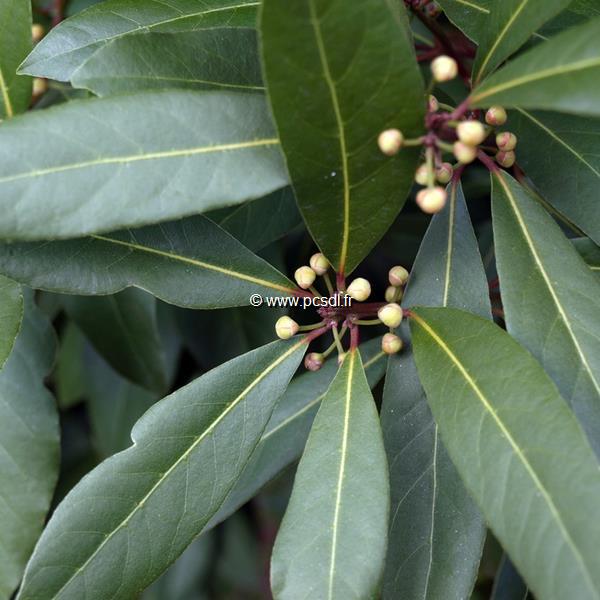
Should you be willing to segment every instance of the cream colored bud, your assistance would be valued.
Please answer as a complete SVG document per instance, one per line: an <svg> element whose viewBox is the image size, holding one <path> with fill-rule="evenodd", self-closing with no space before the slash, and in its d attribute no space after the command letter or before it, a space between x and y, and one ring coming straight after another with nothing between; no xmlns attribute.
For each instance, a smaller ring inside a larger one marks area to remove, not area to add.
<svg viewBox="0 0 600 600"><path fill-rule="evenodd" d="M390 303L379 309L378 313L378 317L382 322L385 325L391 328L395 328L399 326L402 321L403 315L402 308L396 303Z"/></svg>
<svg viewBox="0 0 600 600"><path fill-rule="evenodd" d="M516 160L516 156L514 151L500 151L495 155L496 162L502 166L502 167L509 168L513 166Z"/></svg>
<svg viewBox="0 0 600 600"><path fill-rule="evenodd" d="M311 287L314 282L316 278L316 274L314 270L307 266L302 266L297 269L294 274L295 279L298 285L303 289L307 289Z"/></svg>
<svg viewBox="0 0 600 600"><path fill-rule="evenodd" d="M391 285L397 287L405 285L407 283L409 276L409 271L402 266L396 265L389 270L388 277L389 281Z"/></svg>
<svg viewBox="0 0 600 600"><path fill-rule="evenodd" d="M500 126L506 123L508 117L506 111L503 107L499 106L491 106L487 111L485 117L486 123L492 126Z"/></svg>
<svg viewBox="0 0 600 600"><path fill-rule="evenodd" d="M429 95L428 102L428 108L430 112L437 112L439 109L439 103L437 99L434 95Z"/></svg>
<svg viewBox="0 0 600 600"><path fill-rule="evenodd" d="M431 70L435 81L440 82L446 82L455 78L458 73L458 66L456 61L452 58L446 55L442 55L434 59L431 64Z"/></svg>
<svg viewBox="0 0 600 600"><path fill-rule="evenodd" d="M347 289L347 294L357 301L364 301L370 296L371 292L371 288L370 284L366 279L362 278L357 278L351 282Z"/></svg>
<svg viewBox="0 0 600 600"><path fill-rule="evenodd" d="M325 360L324 355L320 353L312 352L305 357L304 364L306 368L311 371L318 371L322 366Z"/></svg>
<svg viewBox="0 0 600 600"><path fill-rule="evenodd" d="M380 133L378 139L378 145L381 152L388 156L393 156L397 154L402 147L404 139L402 132L397 129L389 129Z"/></svg>
<svg viewBox="0 0 600 600"><path fill-rule="evenodd" d="M45 28L40 24L35 22L32 26L32 39L34 43L38 43L44 36L45 32Z"/></svg>
<svg viewBox="0 0 600 600"><path fill-rule="evenodd" d="M468 164L474 161L477 155L477 147L466 144L460 141L458 141L453 144L453 152L456 158L460 163L464 164Z"/></svg>
<svg viewBox="0 0 600 600"><path fill-rule="evenodd" d="M328 272L329 267L329 263L325 257L322 253L316 253L311 256L310 261L310 266L317 275L323 275Z"/></svg>
<svg viewBox="0 0 600 600"><path fill-rule="evenodd" d="M385 291L384 297L385 297L386 302L391 303L391 302L395 302L397 298L397 292L401 290L401 288L398 288L394 286L388 286Z"/></svg>
<svg viewBox="0 0 600 600"><path fill-rule="evenodd" d="M287 316L283 316L278 319L276 323L275 328L277 336L281 339L288 339L292 337L297 333L299 329L299 325L294 320Z"/></svg>
<svg viewBox="0 0 600 600"><path fill-rule="evenodd" d="M417 169L415 173L415 179L416 183L423 186L427 185L428 181L428 168L426 164L421 164Z"/></svg>
<svg viewBox="0 0 600 600"><path fill-rule="evenodd" d="M33 82L33 86L32 93L33 97L36 98L44 94L48 89L48 83L46 79L38 78L34 78Z"/></svg>
<svg viewBox="0 0 600 600"><path fill-rule="evenodd" d="M513 133L507 132L500 132L496 137L496 143L499 149L503 151L511 151L515 149L517 144L517 137Z"/></svg>
<svg viewBox="0 0 600 600"><path fill-rule="evenodd" d="M401 339L396 335L392 333L387 333L383 336L381 345L383 353L390 354L394 354L398 352L402 349L403 343Z"/></svg>
<svg viewBox="0 0 600 600"><path fill-rule="evenodd" d="M444 208L447 198L447 194L444 188L440 187L433 188L425 188L418 193L416 197L416 202L422 211L428 214L434 214L440 211Z"/></svg>
<svg viewBox="0 0 600 600"><path fill-rule="evenodd" d="M437 181L443 184L447 184L451 181L453 174L453 168L451 164L447 162L443 162L438 168L437 167L435 172Z"/></svg>
<svg viewBox="0 0 600 600"><path fill-rule="evenodd" d="M460 141L471 146L476 146L482 143L486 136L486 131L484 126L481 122L474 120L470 120L466 121L463 121L459 123L456 129L457 135Z"/></svg>

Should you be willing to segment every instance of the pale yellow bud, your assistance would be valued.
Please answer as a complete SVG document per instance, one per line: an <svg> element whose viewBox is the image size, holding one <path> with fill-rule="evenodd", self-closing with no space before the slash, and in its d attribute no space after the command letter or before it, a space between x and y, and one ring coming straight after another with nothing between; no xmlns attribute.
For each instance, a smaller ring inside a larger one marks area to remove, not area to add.
<svg viewBox="0 0 600 600"><path fill-rule="evenodd" d="M443 184L447 184L451 181L453 174L453 168L451 164L447 162L443 162L438 168L437 167L435 172L437 181Z"/></svg>
<svg viewBox="0 0 600 600"><path fill-rule="evenodd" d="M460 141L471 146L476 146L482 143L486 137L486 133L484 125L481 122L473 120L463 121L459 123L456 129L457 135Z"/></svg>
<svg viewBox="0 0 600 600"><path fill-rule="evenodd" d="M45 32L45 28L40 24L35 22L32 26L32 39L34 43L38 43L44 36Z"/></svg>
<svg viewBox="0 0 600 600"><path fill-rule="evenodd" d="M409 276L408 270L402 266L396 265L389 270L388 277L389 281L391 285L396 287L405 285L408 280Z"/></svg>
<svg viewBox="0 0 600 600"><path fill-rule="evenodd" d="M379 309L378 313L378 317L386 327L395 328L399 326L402 320L403 316L402 308L396 303L390 303Z"/></svg>
<svg viewBox="0 0 600 600"><path fill-rule="evenodd" d="M515 149L517 144L517 137L513 133L507 132L501 132L496 137L496 143L499 149L503 151L511 151Z"/></svg>
<svg viewBox="0 0 600 600"><path fill-rule="evenodd" d="M423 186L427 185L428 181L428 168L426 164L421 164L417 169L415 173L415 180L418 184Z"/></svg>
<svg viewBox="0 0 600 600"><path fill-rule="evenodd" d="M458 141L453 144L453 152L456 158L459 162L464 164L468 164L474 161L477 155L477 147L466 144L460 141Z"/></svg>
<svg viewBox="0 0 600 600"><path fill-rule="evenodd" d="M319 370L322 366L325 360L324 355L320 353L312 352L305 357L304 364L306 368L311 371L315 371Z"/></svg>
<svg viewBox="0 0 600 600"><path fill-rule="evenodd" d="M506 123L508 117L506 111L503 107L499 106L491 106L487 111L485 117L486 123L493 126L500 126Z"/></svg>
<svg viewBox="0 0 600 600"><path fill-rule="evenodd" d="M362 278L357 278L351 282L347 289L347 294L357 301L363 301L367 299L371 293L371 288L370 284L366 279Z"/></svg>
<svg viewBox="0 0 600 600"><path fill-rule="evenodd" d="M404 140L403 134L397 129L389 129L380 133L378 139L378 146L382 153L388 156L395 156L400 150Z"/></svg>
<svg viewBox="0 0 600 600"><path fill-rule="evenodd" d="M499 151L495 157L496 161L502 166L506 168L509 168L513 166L516 160L516 156L514 151Z"/></svg>
<svg viewBox="0 0 600 600"><path fill-rule="evenodd" d="M398 288L394 286L388 286L386 289L384 296L387 303L395 302L397 298L397 292L399 292L401 288Z"/></svg>
<svg viewBox="0 0 600 600"><path fill-rule="evenodd" d="M316 278L316 274L314 270L307 266L303 266L298 268L295 272L294 276L297 283L302 289L307 289L311 287L314 282Z"/></svg>
<svg viewBox="0 0 600 600"><path fill-rule="evenodd" d="M299 325L294 320L287 316L283 316L277 320L275 327L276 332L277 336L281 339L288 339L292 337L297 333L299 329Z"/></svg>
<svg viewBox="0 0 600 600"><path fill-rule="evenodd" d="M396 335L392 333L387 333L383 336L381 345L382 351L388 354L394 354L400 351L403 347L403 343L401 339Z"/></svg>
<svg viewBox="0 0 600 600"><path fill-rule="evenodd" d="M46 92L48 88L48 84L46 79L38 78L34 78L33 83L33 87L32 92L34 99L42 95Z"/></svg>
<svg viewBox="0 0 600 600"><path fill-rule="evenodd" d="M416 197L416 202L423 212L430 214L434 214L440 211L444 208L447 198L447 194L444 188L440 187L433 188L427 188L420 191Z"/></svg>
<svg viewBox="0 0 600 600"><path fill-rule="evenodd" d="M328 272L329 267L329 263L325 257L322 253L316 253L311 256L310 261L310 266L317 275L323 275Z"/></svg>
<svg viewBox="0 0 600 600"><path fill-rule="evenodd" d="M431 64L431 70L435 81L440 82L446 82L455 78L458 73L458 66L456 61L452 58L446 55L442 55L434 59Z"/></svg>

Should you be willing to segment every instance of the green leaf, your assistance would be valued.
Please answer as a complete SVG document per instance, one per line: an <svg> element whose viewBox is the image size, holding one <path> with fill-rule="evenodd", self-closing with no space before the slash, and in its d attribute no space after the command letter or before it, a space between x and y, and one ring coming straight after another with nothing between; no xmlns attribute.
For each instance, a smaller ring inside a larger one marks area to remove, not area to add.
<svg viewBox="0 0 600 600"><path fill-rule="evenodd" d="M467 598L472 590L478 570L485 533L485 527L479 510L465 489L441 439L418 377L411 348L407 348L389 359L381 415L381 421L390 470L391 504L391 519L383 593L385 598ZM403 301L403 305L423 304L434 306L453 306L466 309L489 319L491 315L487 281L462 190L459 184L449 188L449 201L443 211L434 216L420 248Z"/></svg>
<svg viewBox="0 0 600 600"><path fill-rule="evenodd" d="M359 353L355 350L348 353L344 362L322 400L298 468L291 497L275 543L271 565L271 583L274 597L282 600L308 597L321 598L369 598L375 595L383 569L386 548L389 504L389 487L387 465L377 410L367 383Z"/></svg>
<svg viewBox="0 0 600 600"><path fill-rule="evenodd" d="M27 109L31 99L31 78L17 75L17 69L20 63L30 51L32 46L32 34L31 29L32 23L31 2L22 0L0 0L0 120L11 117Z"/></svg>
<svg viewBox="0 0 600 600"><path fill-rule="evenodd" d="M490 600L527 600L528 596L528 588L522 579L507 555L504 555L502 559L495 578L491 598Z"/></svg>
<svg viewBox="0 0 600 600"><path fill-rule="evenodd" d="M575 248L591 270L597 273L600 272L600 247L591 240L586 238L578 238L571 240L575 247Z"/></svg>
<svg viewBox="0 0 600 600"><path fill-rule="evenodd" d="M414 310L411 325L416 364L432 410L448 452L470 492L481 508L488 523L537 597L551 599L573 598L594 599L600 596L600 556L597 551L597 541L600 534L600 473L596 459L581 429L553 383L536 360L502 329L485 319L451 308L419 308Z"/></svg>
<svg viewBox="0 0 600 600"><path fill-rule="evenodd" d="M600 143L600 120L549 112L530 112L517 108L510 116L510 130L516 134L519 140L517 149L519 165L531 179L545 199L588 235L600 243L600 205L597 200L597 191L600 184L600 156L597 151Z"/></svg>
<svg viewBox="0 0 600 600"><path fill-rule="evenodd" d="M9 598L19 583L26 563L41 532L58 476L59 462L59 425L54 399L44 386L44 378L52 368L55 352L55 336L50 324L33 303L33 294L26 294L26 303L23 323L12 352L0 373L0 541L0 597Z"/></svg>
<svg viewBox="0 0 600 600"><path fill-rule="evenodd" d="M23 314L23 296L20 284L0 275L0 370L8 357L11 351L20 328Z"/></svg>
<svg viewBox="0 0 600 600"><path fill-rule="evenodd" d="M180 89L84 101L75 101L43 111L38 111L3 124L0 130L0 206L4 216L0 224L0 236L10 239L39 239L72 237L124 227L166 220L239 203L262 196L287 184L287 176L265 101L261 95L229 92L208 92L200 94Z"/></svg>
<svg viewBox="0 0 600 600"><path fill-rule="evenodd" d="M264 67L271 102L300 209L316 242L338 271L351 272L385 232L403 205L411 185L419 151L407 148L396 158L386 158L378 150L376 137L385 128L398 127L408 138L422 133L424 108L423 85L407 30L402 3L389 0L301 0L294 2L264 0L261 24Z"/></svg>
<svg viewBox="0 0 600 600"><path fill-rule="evenodd" d="M480 39L488 24L490 13L491 0L438 0L438 3L448 18L454 25L460 29L471 39L476 42Z"/></svg>
<svg viewBox="0 0 600 600"><path fill-rule="evenodd" d="M130 288L113 295L89 297L77 296L65 297L63 304L68 316L75 322L98 351L115 370L132 381L151 391L162 393L166 392L167 382L166 361L158 328L156 302L155 298L139 289Z"/></svg>
<svg viewBox="0 0 600 600"><path fill-rule="evenodd" d="M490 4L491 12L486 21L486 25L483 29L473 69L473 83L478 83L528 40L532 34L546 22L555 16L569 5L572 0L503 0Z"/></svg>
<svg viewBox="0 0 600 600"><path fill-rule="evenodd" d="M293 294L295 287L285 276L251 252L205 217L195 217L150 227L64 241L0 244L0 271L34 288L72 294L93 295L115 293L129 286L140 287L167 302L188 308L211 308L248 305L250 295L254 293L277 296Z"/></svg>
<svg viewBox="0 0 600 600"><path fill-rule="evenodd" d="M85 375L83 354L86 343L85 338L78 328L72 321L68 321L61 335L54 376L56 387L56 396L59 407L63 410L69 409L83 399L86 393L88 384Z"/></svg>
<svg viewBox="0 0 600 600"><path fill-rule="evenodd" d="M174 33L197 30L208 30L221 27L254 27L258 2L254 0L205 0L200 3L196 0L172 0L168 3L160 0L107 0L65 21L51 31L26 59L21 67L21 71L30 75L64 81L70 80L76 70L106 46L123 38L142 32Z"/></svg>
<svg viewBox="0 0 600 600"><path fill-rule="evenodd" d="M538 359L555 382L563 396L573 408L596 451L600 456L600 320L600 283L553 220L533 198L509 175L502 173L493 178L492 186L494 233L498 270L507 330Z"/></svg>
<svg viewBox="0 0 600 600"><path fill-rule="evenodd" d="M284 391L306 349L304 339L278 341L222 365L199 378L153 406L138 422L132 431L133 447L105 461L78 484L58 507L40 539L34 555L27 568L19 598L80 598L91 590L96 598L118 597L133 598L162 573L189 544L221 505L240 474L259 439L278 399Z"/></svg>
<svg viewBox="0 0 600 600"><path fill-rule="evenodd" d="M474 106L485 107L495 104L511 107L557 110L563 112L596 116L600 115L600 87L596 83L600 73L600 47L597 42L600 31L600 19L596 18L588 23L571 29L562 33L526 52L490 77L471 94L471 102Z"/></svg>
<svg viewBox="0 0 600 600"><path fill-rule="evenodd" d="M315 416L322 400L336 374L337 365L335 360L329 359L319 371L303 374L294 379L277 405L261 439L239 479L222 507L205 528L204 532L222 521L257 494L259 490L285 468L300 457L304 448ZM359 348L369 386L374 387L384 375L386 363L379 338L365 343Z"/></svg>
<svg viewBox="0 0 600 600"><path fill-rule="evenodd" d="M71 83L76 87L88 89L100 96L144 90L171 88L193 89L197 90L218 89L237 91L264 91L258 54L256 30L247 28L221 28L217 29L174 33L157 33L152 31L118 38L98 50L71 75Z"/></svg>

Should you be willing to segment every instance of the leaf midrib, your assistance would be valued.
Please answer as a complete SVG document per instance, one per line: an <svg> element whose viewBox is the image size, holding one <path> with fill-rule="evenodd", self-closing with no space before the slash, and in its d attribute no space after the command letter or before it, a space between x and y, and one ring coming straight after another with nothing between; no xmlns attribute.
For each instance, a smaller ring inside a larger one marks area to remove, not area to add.
<svg viewBox="0 0 600 600"><path fill-rule="evenodd" d="M145 246L131 242L116 239L101 235L93 234L88 237L105 242L122 246L139 251L157 255L162 257L187 263L201 268L218 272L228 276L250 282L283 292L294 294L296 290L294 288L290 288L256 277L195 259Z"/></svg>
<svg viewBox="0 0 600 600"><path fill-rule="evenodd" d="M349 235L350 200L350 184L349 175L348 158L345 129L335 83L331 74L319 22L314 4L314 0L308 0L310 15L310 21L314 30L317 47L324 77L330 93L339 135L339 140L342 163L343 184L344 188L343 193L343 228L338 271L342 273L344 272L348 249Z"/></svg>
<svg viewBox="0 0 600 600"><path fill-rule="evenodd" d="M258 375L223 411L205 430L202 434L198 436L190 446L157 481L142 499L99 545L98 547L82 565L76 569L74 573L56 593L52 598L55 599L59 597L62 592L80 572L82 572L93 559L112 538L116 533L126 526L133 516L143 507L146 502L180 463L186 460L191 453L204 439L252 390L257 385L274 369L297 350L306 341L303 339L290 348L275 360Z"/></svg>
<svg viewBox="0 0 600 600"><path fill-rule="evenodd" d="M476 83L479 82L491 58L513 24L525 7L529 0L522 0L522 1L518 9L513 13L500 33L497 37L494 43L486 55L482 63L476 78Z"/></svg>
<svg viewBox="0 0 600 600"><path fill-rule="evenodd" d="M576 149L571 146L556 133L541 122L537 120L534 116L523 109L516 107L515 109L533 122L537 126L558 142L596 175L596 177L600 178L600 172L589 163Z"/></svg>
<svg viewBox="0 0 600 600"><path fill-rule="evenodd" d="M524 85L536 81L558 75L600 66L600 58L592 58L583 60L541 70L534 74L532 73L517 77L506 82L495 86L471 96L471 102L475 103L480 101L491 95Z"/></svg>
<svg viewBox="0 0 600 600"><path fill-rule="evenodd" d="M14 115L14 111L11 100L9 95L8 90L1 65L0 66L0 89L3 101L5 108L7 118L12 118Z"/></svg>
<svg viewBox="0 0 600 600"><path fill-rule="evenodd" d="M183 149L153 152L144 154L117 156L73 163L29 171L3 177L0 177L0 184L8 183L19 180L39 177L100 166L118 164L127 164L150 160L158 160L185 157L234 150L242 150L264 146L279 145L279 138L266 138L257 140Z"/></svg>
<svg viewBox="0 0 600 600"><path fill-rule="evenodd" d="M354 367L357 350L352 350L347 358L349 365L344 402L344 416L342 440L340 465L336 493L335 507L332 528L332 546L329 573L328 599L333 600L335 566L338 538L338 529L339 517L341 506L341 498L344 479L347 454L349 427L349 420L352 391L352 384Z"/></svg>
<svg viewBox="0 0 600 600"><path fill-rule="evenodd" d="M540 480L537 474L521 449L469 372L450 348L431 326L420 316L413 312L412 318L432 339L442 350L456 367L482 404L484 408L490 415L510 445L544 499L565 541L570 548L577 563L579 564L588 588L593 592L594 596L598 598L598 592L594 586L590 573L580 552L567 529L558 510L549 493Z"/></svg>
<svg viewBox="0 0 600 600"><path fill-rule="evenodd" d="M600 396L600 385L596 380L585 355L573 330L569 319L557 295L550 279L544 267L533 240L530 235L525 222L518 208L518 205L512 193L501 172L496 172L496 178L502 186L507 197L532 256L553 301L562 319L582 364L587 372L588 376L594 387L598 396Z"/></svg>
<svg viewBox="0 0 600 600"><path fill-rule="evenodd" d="M454 0L459 4L461 4L467 6L484 13L486 14L490 14L490 10L484 7L478 5L474 3L467 0Z"/></svg>

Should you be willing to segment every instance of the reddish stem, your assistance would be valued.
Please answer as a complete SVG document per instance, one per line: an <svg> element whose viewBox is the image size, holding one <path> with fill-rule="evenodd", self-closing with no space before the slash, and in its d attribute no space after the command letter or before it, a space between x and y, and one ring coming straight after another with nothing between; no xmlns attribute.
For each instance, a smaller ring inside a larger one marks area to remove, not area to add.
<svg viewBox="0 0 600 600"><path fill-rule="evenodd" d="M336 282L337 290L341 292L345 292L346 289L345 276L342 270L341 272L336 273Z"/></svg>
<svg viewBox="0 0 600 600"><path fill-rule="evenodd" d="M331 329L335 323L331 322L326 325L320 328L307 333L304 339L305 343L309 344L315 339L319 337Z"/></svg>
<svg viewBox="0 0 600 600"><path fill-rule="evenodd" d="M357 349L359 345L359 341L360 336L359 332L359 328L356 324L351 324L350 327L350 336L351 334L350 349L351 351Z"/></svg>
<svg viewBox="0 0 600 600"><path fill-rule="evenodd" d="M478 150L477 157L486 167L490 172L496 174L500 172L499 166L486 154L482 150Z"/></svg>
<svg viewBox="0 0 600 600"><path fill-rule="evenodd" d="M64 12L65 0L55 0L54 3L52 25L55 26L59 24L64 18Z"/></svg>

